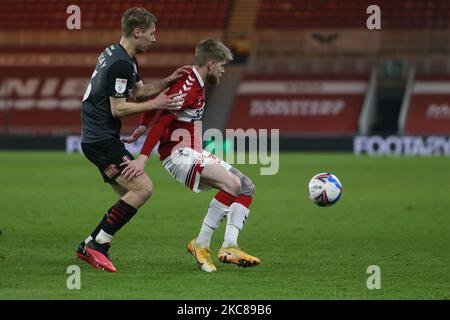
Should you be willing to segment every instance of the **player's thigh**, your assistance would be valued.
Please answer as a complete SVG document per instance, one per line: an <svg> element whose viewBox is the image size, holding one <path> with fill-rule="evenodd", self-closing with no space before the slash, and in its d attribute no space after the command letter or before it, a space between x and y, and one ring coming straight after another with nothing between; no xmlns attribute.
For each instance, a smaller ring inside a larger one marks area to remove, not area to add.
<svg viewBox="0 0 450 320"><path fill-rule="evenodd" d="M241 185L239 178L231 173L220 164L213 162L207 165L203 170L201 174L200 183L205 184L214 188L222 190L227 192L235 196L239 195Z"/></svg>
<svg viewBox="0 0 450 320"><path fill-rule="evenodd" d="M114 181L115 182L110 183L111 186L114 191L119 197L123 197L129 190L123 187Z"/></svg>
<svg viewBox="0 0 450 320"><path fill-rule="evenodd" d="M150 192L150 194L153 190L153 185L151 180L145 172L140 175L136 177L134 177L130 180L126 179L122 176L118 176L115 180L115 181L120 187L130 191L137 192Z"/></svg>

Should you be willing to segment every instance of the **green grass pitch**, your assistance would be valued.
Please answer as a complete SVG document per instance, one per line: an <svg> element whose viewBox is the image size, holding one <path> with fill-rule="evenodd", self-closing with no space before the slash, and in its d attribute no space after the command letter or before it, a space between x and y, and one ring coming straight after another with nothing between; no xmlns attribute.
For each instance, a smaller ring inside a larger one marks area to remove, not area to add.
<svg viewBox="0 0 450 320"><path fill-rule="evenodd" d="M109 186L103 183L97 169L80 154L68 155L62 152L0 152L0 299L327 299L450 299L450 181L448 171L449 158L437 157L356 157L350 154L310 153L281 153L279 174L271 176L260 176L258 165L236 166L254 180L257 189L249 218L239 238L241 247L264 260L259 267L245 269L217 262L218 272L212 275L200 271L186 250L186 243L197 234L213 192L194 194L169 176L154 156L146 168L155 185L154 196L139 211L135 218L116 235L111 254L118 271L114 274L96 270L75 258L74 248L95 226L105 211L117 200ZM344 185L344 193L339 203L329 208L318 208L307 199L306 190L309 179L315 174L324 171L334 172ZM81 269L81 290L69 290L66 286L69 265L78 265ZM381 289L369 290L366 285L369 265L378 265L381 270ZM224 223L213 236L212 251L215 257L223 238Z"/></svg>

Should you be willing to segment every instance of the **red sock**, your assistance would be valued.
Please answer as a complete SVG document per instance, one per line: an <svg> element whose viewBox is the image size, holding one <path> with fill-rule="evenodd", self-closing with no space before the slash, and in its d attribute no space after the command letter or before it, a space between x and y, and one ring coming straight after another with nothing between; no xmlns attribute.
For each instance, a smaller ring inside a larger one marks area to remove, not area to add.
<svg viewBox="0 0 450 320"><path fill-rule="evenodd" d="M242 194L237 197L236 197L234 202L242 205L248 209L251 204L253 199L252 197L247 195L242 195Z"/></svg>
<svg viewBox="0 0 450 320"><path fill-rule="evenodd" d="M223 204L227 206L229 206L234 202L236 198L230 194L224 191L220 190L215 196L215 199Z"/></svg>

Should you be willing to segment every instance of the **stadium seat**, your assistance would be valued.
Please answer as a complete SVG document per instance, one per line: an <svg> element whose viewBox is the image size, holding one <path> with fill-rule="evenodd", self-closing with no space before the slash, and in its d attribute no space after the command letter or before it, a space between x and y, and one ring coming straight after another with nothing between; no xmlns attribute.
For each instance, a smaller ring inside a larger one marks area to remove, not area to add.
<svg viewBox="0 0 450 320"><path fill-rule="evenodd" d="M127 9L134 6L143 6L153 13L158 19L158 27L170 29L177 28L191 28L195 29L218 28L224 29L228 20L228 16L231 8L232 0L201 0L195 1L177 0L133 1L127 0L119 2L108 0L92 0L79 2L82 19L82 26L88 30L98 30L115 28L119 30L120 26L118 22L123 12ZM2 0L2 6L9 9L0 12L0 30L51 30L65 28L65 22L68 15L65 9L74 2L67 0L42 0L38 2L21 0Z"/></svg>
<svg viewBox="0 0 450 320"><path fill-rule="evenodd" d="M262 0L260 4L256 27L266 29L271 28L286 29L300 29L320 27L325 28L356 28L361 27L362 23L368 16L366 12L367 7L373 3L370 1L350 0L346 1L321 1L307 0L303 1L287 0L282 1ZM395 1L381 0L376 2L382 10L383 28L394 29L419 29L425 26L431 28L446 28L450 27L449 16L450 3L447 1L425 0L403 1Z"/></svg>

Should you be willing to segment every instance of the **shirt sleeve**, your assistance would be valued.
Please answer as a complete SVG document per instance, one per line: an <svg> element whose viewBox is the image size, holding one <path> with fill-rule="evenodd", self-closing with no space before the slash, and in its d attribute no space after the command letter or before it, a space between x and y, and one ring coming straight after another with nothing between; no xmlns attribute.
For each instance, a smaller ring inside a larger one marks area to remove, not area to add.
<svg viewBox="0 0 450 320"><path fill-rule="evenodd" d="M140 153L144 155L149 156L155 146L160 139L166 128L168 128L175 118L174 114L167 113L160 117L158 121L150 130L145 141Z"/></svg>
<svg viewBox="0 0 450 320"><path fill-rule="evenodd" d="M110 97L121 98L128 98L128 92L127 87L129 82L133 75L133 68L130 63L122 60L119 60L111 65L108 70L107 77L107 92Z"/></svg>
<svg viewBox="0 0 450 320"><path fill-rule="evenodd" d="M162 112L162 110L152 110L144 112L140 115L139 124L140 126L144 126L149 127L153 125L159 118Z"/></svg>
<svg viewBox="0 0 450 320"><path fill-rule="evenodd" d="M180 109L174 112L174 114L179 114L187 108L191 107L193 103L195 97L194 90L189 90L192 88L184 86L186 79L181 79L176 82L176 83L171 85L167 95L178 93L183 95L183 103Z"/></svg>

